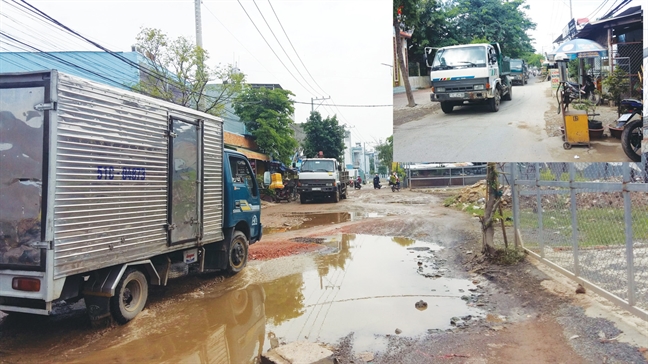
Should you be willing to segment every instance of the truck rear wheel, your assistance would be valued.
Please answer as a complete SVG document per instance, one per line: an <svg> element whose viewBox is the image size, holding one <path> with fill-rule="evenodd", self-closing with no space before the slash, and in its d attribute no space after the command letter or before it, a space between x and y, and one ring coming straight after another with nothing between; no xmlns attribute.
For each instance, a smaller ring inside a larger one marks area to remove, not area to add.
<svg viewBox="0 0 648 364"><path fill-rule="evenodd" d="M243 233L239 231L235 231L230 244L229 253L228 271L231 273L237 273L241 271L246 265L248 258L248 241L246 237Z"/></svg>
<svg viewBox="0 0 648 364"><path fill-rule="evenodd" d="M111 313L114 319L121 324L124 324L136 317L142 310L146 303L148 295L148 283L144 274L140 271L134 268L128 268L123 275L116 288L115 295L110 300L110 307Z"/></svg>
<svg viewBox="0 0 648 364"><path fill-rule="evenodd" d="M450 102L441 102L441 108L444 113L448 114L452 112L454 107L454 105Z"/></svg>

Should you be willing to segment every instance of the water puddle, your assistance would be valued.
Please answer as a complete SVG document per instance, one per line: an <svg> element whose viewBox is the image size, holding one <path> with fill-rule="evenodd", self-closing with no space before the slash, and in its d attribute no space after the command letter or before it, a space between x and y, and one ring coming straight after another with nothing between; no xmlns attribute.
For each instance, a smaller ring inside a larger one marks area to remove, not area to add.
<svg viewBox="0 0 648 364"><path fill-rule="evenodd" d="M303 222L297 225L282 227L263 227L263 235L266 235L288 231L292 230L305 229L314 227L360 220L360 219L381 217L386 216L378 213L343 212L331 212L329 213L295 213L282 215L285 217L290 218L304 218Z"/></svg>
<svg viewBox="0 0 648 364"><path fill-rule="evenodd" d="M259 356L277 345L302 340L334 344L353 332L353 351L380 351L386 348L389 335L414 336L461 326L472 318L486 316L473 302L475 286L468 280L446 278L443 261L434 256L441 246L405 238L347 234L326 238L327 253L315 257L315 268L257 284L251 271L245 271L225 282L178 297L166 297L161 305L144 311L128 325L116 327L91 344L65 351L66 357L84 362L241 363L257 362Z"/></svg>
<svg viewBox="0 0 648 364"><path fill-rule="evenodd" d="M467 304L475 300L478 294L470 293L477 289L469 280L443 278L443 262L435 260L434 253L440 249L438 245L411 240L406 238L359 235L348 235L333 238L326 242L332 249L333 253L317 257L317 269L281 278L274 281L262 284L266 294L265 310L268 323L266 330L281 343L304 340L332 343L354 332L354 351L374 351L384 349L387 343L387 335L415 336L460 325L474 317L483 316L482 311ZM270 343L266 343L265 350L270 349Z"/></svg>

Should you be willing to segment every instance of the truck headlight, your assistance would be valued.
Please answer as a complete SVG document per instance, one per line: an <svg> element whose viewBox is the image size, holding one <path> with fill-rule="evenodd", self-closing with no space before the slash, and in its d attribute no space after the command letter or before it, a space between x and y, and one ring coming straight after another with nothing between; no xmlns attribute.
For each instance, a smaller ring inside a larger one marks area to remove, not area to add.
<svg viewBox="0 0 648 364"><path fill-rule="evenodd" d="M484 90L485 88L486 87L482 84L478 85L474 85L473 88L475 90Z"/></svg>
<svg viewBox="0 0 648 364"><path fill-rule="evenodd" d="M445 87L435 87L434 90L436 92L445 92Z"/></svg>

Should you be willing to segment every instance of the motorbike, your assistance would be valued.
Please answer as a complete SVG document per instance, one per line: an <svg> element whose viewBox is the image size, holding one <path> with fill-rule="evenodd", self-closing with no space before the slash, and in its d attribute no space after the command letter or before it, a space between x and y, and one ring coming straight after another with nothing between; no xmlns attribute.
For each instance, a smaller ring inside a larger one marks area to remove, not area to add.
<svg viewBox="0 0 648 364"><path fill-rule="evenodd" d="M374 182L374 189L381 189L382 187L382 185L378 182Z"/></svg>
<svg viewBox="0 0 648 364"><path fill-rule="evenodd" d="M565 92L567 98L568 104L578 99L586 99L590 101L595 105L598 105L600 102L600 98L596 92L596 85L589 76L585 79L585 84L582 86L574 82L568 81L564 82Z"/></svg>
<svg viewBox="0 0 648 364"><path fill-rule="evenodd" d="M362 185L361 187L361 183L356 180L355 182L354 180L354 188L357 189L361 189Z"/></svg>
<svg viewBox="0 0 648 364"><path fill-rule="evenodd" d="M296 201L299 197L296 187L296 184L292 179L284 184L284 188L280 189L276 189L275 199L277 202L286 201Z"/></svg>
<svg viewBox="0 0 648 364"><path fill-rule="evenodd" d="M623 99L620 104L621 108L625 110L625 113L621 115L617 121L617 128L623 127L623 131L621 135L621 142L624 153L634 162L641 162L641 142L643 138L643 105L641 101L634 99ZM638 114L639 118L631 119Z"/></svg>
<svg viewBox="0 0 648 364"><path fill-rule="evenodd" d="M400 191L400 182L392 183L391 181L389 184L391 187L392 192Z"/></svg>

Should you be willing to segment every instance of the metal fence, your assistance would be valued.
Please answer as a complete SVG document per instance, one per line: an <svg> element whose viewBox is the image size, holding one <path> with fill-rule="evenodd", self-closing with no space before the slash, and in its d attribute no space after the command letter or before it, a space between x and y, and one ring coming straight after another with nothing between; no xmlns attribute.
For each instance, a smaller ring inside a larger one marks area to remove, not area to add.
<svg viewBox="0 0 648 364"><path fill-rule="evenodd" d="M407 187L414 188L442 187L455 186L464 186L473 184L481 180L486 179L486 165L463 166L443 165L434 164L430 165L411 165L406 167L407 175Z"/></svg>
<svg viewBox="0 0 648 364"><path fill-rule="evenodd" d="M516 163L507 166L511 191L515 237L530 254L594 291L648 321L648 183L639 163L546 163L524 164Z"/></svg>

